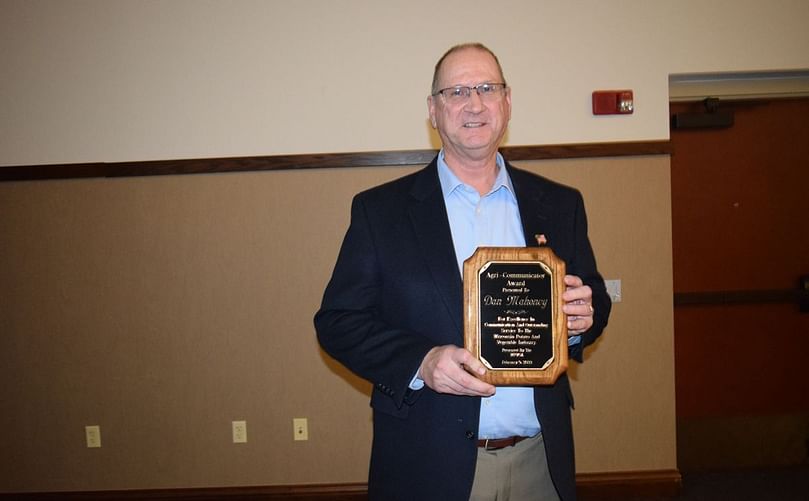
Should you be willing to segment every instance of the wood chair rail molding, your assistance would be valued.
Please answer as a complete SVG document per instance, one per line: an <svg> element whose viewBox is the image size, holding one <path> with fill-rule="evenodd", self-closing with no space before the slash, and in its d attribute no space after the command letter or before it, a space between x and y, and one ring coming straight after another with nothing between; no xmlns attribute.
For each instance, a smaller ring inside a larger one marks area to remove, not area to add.
<svg viewBox="0 0 809 501"><path fill-rule="evenodd" d="M308 154L143 161L8 166L0 168L0 182L87 178L174 175L303 169L420 165L429 163L438 151L431 149L371 152ZM669 140L655 141L523 146L508 146L500 149L506 160L517 161L576 158L629 156L671 154L671 146Z"/></svg>

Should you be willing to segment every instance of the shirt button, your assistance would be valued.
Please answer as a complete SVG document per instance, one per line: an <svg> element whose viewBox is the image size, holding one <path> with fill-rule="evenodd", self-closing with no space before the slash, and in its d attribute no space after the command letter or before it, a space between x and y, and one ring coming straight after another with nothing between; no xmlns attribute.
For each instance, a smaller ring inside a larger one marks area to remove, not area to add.
<svg viewBox="0 0 809 501"><path fill-rule="evenodd" d="M465 436L469 439L473 439L475 438L475 434L473 431L469 430L467 430Z"/></svg>

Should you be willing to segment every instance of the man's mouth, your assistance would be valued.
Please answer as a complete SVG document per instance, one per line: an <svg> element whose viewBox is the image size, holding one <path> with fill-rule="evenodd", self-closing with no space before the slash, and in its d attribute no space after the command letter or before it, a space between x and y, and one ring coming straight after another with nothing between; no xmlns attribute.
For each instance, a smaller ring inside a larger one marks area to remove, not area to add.
<svg viewBox="0 0 809 501"><path fill-rule="evenodd" d="M466 128L477 128L482 127L486 124L483 122L466 122L468 123L464 123L463 127Z"/></svg>

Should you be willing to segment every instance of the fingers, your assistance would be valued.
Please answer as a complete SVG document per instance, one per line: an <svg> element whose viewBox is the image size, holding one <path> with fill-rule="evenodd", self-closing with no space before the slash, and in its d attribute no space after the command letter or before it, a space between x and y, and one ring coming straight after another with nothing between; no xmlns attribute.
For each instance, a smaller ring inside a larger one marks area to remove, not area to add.
<svg viewBox="0 0 809 501"><path fill-rule="evenodd" d="M420 376L430 388L440 393L447 393L459 395L480 396L489 396L494 394L495 387L478 379L473 374L481 375L486 372L483 366L468 350L452 345L447 345L434 348L426 355L419 370Z"/></svg>
<svg viewBox="0 0 809 501"><path fill-rule="evenodd" d="M563 309L564 313L568 315L568 335L571 336L580 334L592 327L594 310L592 303L592 289L588 286L583 284L583 281L578 276L570 275L566 275L564 279L566 290L562 297L564 302Z"/></svg>
<svg viewBox="0 0 809 501"><path fill-rule="evenodd" d="M587 299L589 304L589 301L592 297L592 291L589 286L584 285L582 280L578 276L570 275L566 275L564 278L564 282L566 286L566 289L563 295L563 301L566 302L575 302L574 301Z"/></svg>
<svg viewBox="0 0 809 501"><path fill-rule="evenodd" d="M568 336L574 336L579 335L585 332L593 326L593 320L592 316L584 316L582 317L568 317Z"/></svg>

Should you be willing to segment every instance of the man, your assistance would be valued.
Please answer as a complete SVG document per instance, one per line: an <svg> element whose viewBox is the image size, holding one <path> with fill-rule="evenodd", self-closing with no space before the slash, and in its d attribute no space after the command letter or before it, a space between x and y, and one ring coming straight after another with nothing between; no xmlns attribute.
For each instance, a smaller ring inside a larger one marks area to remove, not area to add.
<svg viewBox="0 0 809 501"><path fill-rule="evenodd" d="M442 151L424 170L356 195L352 205L351 222L314 324L323 349L354 372L373 383L372 399L374 435L369 479L369 499L423 501L575 499L575 471L570 413L573 401L567 376L563 374L554 385L522 388L492 386L477 378L484 366L463 346L462 262L479 246L536 246L539 234L566 263L568 274L563 309L568 318L570 358L581 361L583 348L595 340L607 323L610 304L589 243L582 199L578 192L508 165L497 151L510 117L512 97L495 54L481 44L467 44L451 48L436 65L428 107L430 120L442 140Z"/></svg>

